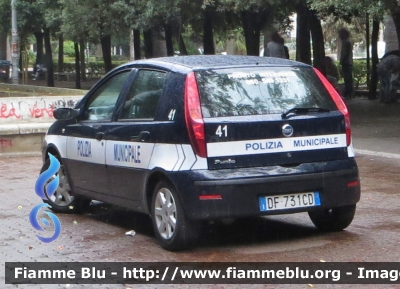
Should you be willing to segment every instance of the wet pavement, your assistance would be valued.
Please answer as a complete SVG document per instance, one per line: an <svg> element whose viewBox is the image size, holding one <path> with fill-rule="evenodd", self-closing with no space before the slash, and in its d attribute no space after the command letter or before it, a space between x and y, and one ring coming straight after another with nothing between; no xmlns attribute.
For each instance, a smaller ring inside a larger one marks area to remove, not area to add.
<svg viewBox="0 0 400 289"><path fill-rule="evenodd" d="M152 231L150 220L145 216L133 213L120 208L98 204L92 205L88 214L82 215L58 214L62 227L61 235L55 242L44 244L35 237L36 231L31 227L28 216L32 208L41 202L34 192L34 186L41 161L39 157L0 158L0 175L2 203L0 205L1 230L0 243L2 264L0 270L0 283L4 284L4 261L33 262L39 261L66 262L81 261L104 262L119 261L128 262L155 261L159 262L176 261L219 262L245 262L264 261L273 262L328 261L350 262L361 261L398 261L400 256L400 200L397 196L398 192L400 162L395 159L358 155L357 160L359 165L362 185L362 198L358 206L355 219L346 231L334 233L323 233L314 228L306 213L241 220L229 225L216 224L205 226L198 247L188 252L173 253L163 250L158 245ZM128 285L121 285L35 285L19 285L18 288L146 288L150 286ZM308 288L304 285L271 285L267 286L253 285L249 288ZM223 285L211 286L204 287L215 288L240 288L244 286ZM126 231L135 230L136 236L125 236ZM315 288L329 288L331 285L315 285ZM351 285L347 288L361 288L361 285ZM377 288L377 285L362 285L364 287ZM17 288L13 285L5 286L0 288ZM160 285L153 285L149 288L160 288ZM185 286L169 285L174 287L185 288Z"/></svg>
<svg viewBox="0 0 400 289"><path fill-rule="evenodd" d="M369 100L365 98L356 98L356 99L345 101L349 109L351 118L353 142L356 149L360 151L367 151L368 153L372 153L376 152L384 154L400 154L400 103L388 104L381 103L377 100Z"/></svg>
<svg viewBox="0 0 400 289"><path fill-rule="evenodd" d="M0 288L17 288L13 285L4 285L4 262L20 261L33 262L39 261L64 262L83 261L100 262L114 261L129 262L155 261L228 262L306 262L334 261L345 262L365 261L398 262L400 255L400 198L397 197L400 180L400 130L399 103L390 106L361 99L356 99L348 102L352 118L354 143L357 150L356 158L359 166L362 188L362 194L353 223L344 232L328 233L320 232L313 226L306 213L241 220L229 225L215 224L204 227L198 246L190 251L175 253L166 251L160 248L153 234L150 220L145 216L116 207L99 204L91 205L88 215L58 214L62 227L61 236L55 241L46 245L36 238L37 231L31 227L28 216L32 208L42 202L33 191L41 163L41 158L36 156L25 156L6 158L0 158L0 195L2 199L0 206L0 257L2 261L0 269ZM397 285L310 285L203 285L202 288L366 288L395 288ZM200 285L72 285L19 285L18 288L178 288L200 287ZM136 236L125 236L126 231L135 230Z"/></svg>

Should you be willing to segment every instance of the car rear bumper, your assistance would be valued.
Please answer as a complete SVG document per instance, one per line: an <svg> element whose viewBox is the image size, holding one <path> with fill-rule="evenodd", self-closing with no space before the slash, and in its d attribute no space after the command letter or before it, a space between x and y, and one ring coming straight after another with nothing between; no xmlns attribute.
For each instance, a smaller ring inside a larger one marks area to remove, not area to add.
<svg viewBox="0 0 400 289"><path fill-rule="evenodd" d="M294 167L282 167L278 166L220 170L189 171L173 173L170 177L177 189L187 216L192 219L212 219L245 217L272 214L283 214L314 210L320 208L329 208L355 204L360 200L360 185L357 165L353 158L345 160L304 164ZM320 193L321 206L291 209L286 209L264 212L260 211L259 198L263 196L270 196L308 192L316 192Z"/></svg>

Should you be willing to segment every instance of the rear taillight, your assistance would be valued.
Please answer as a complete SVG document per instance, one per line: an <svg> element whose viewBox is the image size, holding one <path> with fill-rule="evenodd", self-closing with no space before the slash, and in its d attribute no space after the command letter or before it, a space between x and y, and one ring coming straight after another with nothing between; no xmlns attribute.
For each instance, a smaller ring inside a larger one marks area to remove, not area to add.
<svg viewBox="0 0 400 289"><path fill-rule="evenodd" d="M350 182L346 185L349 187L355 187L359 185L359 181L352 181L354 182Z"/></svg>
<svg viewBox="0 0 400 289"><path fill-rule="evenodd" d="M222 195L200 195L199 198L201 200L220 200L222 199Z"/></svg>
<svg viewBox="0 0 400 289"><path fill-rule="evenodd" d="M184 107L185 105L185 119L186 125L192 146L194 151L198 156L203 157L207 157L206 144L205 138L204 123L202 114L201 109L199 93L196 78L194 72L190 72L186 77Z"/></svg>
<svg viewBox="0 0 400 289"><path fill-rule="evenodd" d="M325 87L328 91L331 97L335 103L337 107L341 112L344 116L345 127L346 135L346 141L348 147L351 143L351 137L350 120L350 116L347 108L344 102L339 94L329 81L323 76L321 72L314 68L314 70Z"/></svg>

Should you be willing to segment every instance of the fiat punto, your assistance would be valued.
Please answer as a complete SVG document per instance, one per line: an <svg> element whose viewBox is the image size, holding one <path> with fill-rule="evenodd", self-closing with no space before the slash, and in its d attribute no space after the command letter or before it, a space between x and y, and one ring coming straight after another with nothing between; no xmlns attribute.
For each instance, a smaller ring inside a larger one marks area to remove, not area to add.
<svg viewBox="0 0 400 289"><path fill-rule="evenodd" d="M230 219L288 213L307 212L312 222L321 230L330 231L343 230L352 222L360 195L360 182L352 144L349 113L342 99L322 74L311 66L289 60L246 56L184 56L134 61L121 66L110 72L89 91L74 109L60 108L54 114L56 120L47 133L43 150L44 170L49 166L49 154L54 155L61 164L59 172L60 184L55 194L45 200L57 212L83 211L93 199L131 209L151 216L156 236L162 247L168 250L180 250L192 245L200 233L201 224L207 220Z"/></svg>

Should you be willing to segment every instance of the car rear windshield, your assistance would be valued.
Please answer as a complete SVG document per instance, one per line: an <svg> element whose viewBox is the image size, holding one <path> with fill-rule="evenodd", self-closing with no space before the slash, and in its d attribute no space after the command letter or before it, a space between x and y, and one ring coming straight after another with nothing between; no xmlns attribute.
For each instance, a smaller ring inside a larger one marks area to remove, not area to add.
<svg viewBox="0 0 400 289"><path fill-rule="evenodd" d="M203 117L218 117L256 115L282 113L293 108L319 108L329 110L337 110L337 107L325 88L311 68L281 67L261 67L257 68L237 68L196 71L196 76L200 94Z"/></svg>

